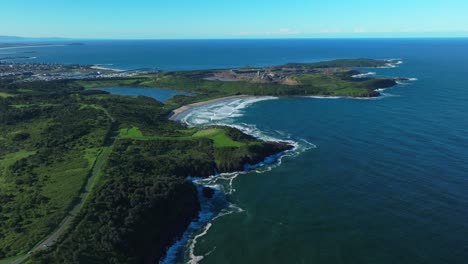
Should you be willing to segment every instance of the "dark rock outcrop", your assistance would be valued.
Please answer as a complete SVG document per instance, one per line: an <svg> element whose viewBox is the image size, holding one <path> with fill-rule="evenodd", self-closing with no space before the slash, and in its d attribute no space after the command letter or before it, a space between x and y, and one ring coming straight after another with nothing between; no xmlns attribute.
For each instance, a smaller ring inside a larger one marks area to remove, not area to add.
<svg viewBox="0 0 468 264"><path fill-rule="evenodd" d="M209 199L211 199L213 196L215 192L212 188L208 187L203 187L202 192L203 196Z"/></svg>
<svg viewBox="0 0 468 264"><path fill-rule="evenodd" d="M285 142L276 142L270 141L265 143L261 145L254 145L249 147L250 155L246 156L243 160L242 168L246 164L251 164L251 165L259 163L264 161L268 157L275 155L294 148L293 146Z"/></svg>
<svg viewBox="0 0 468 264"><path fill-rule="evenodd" d="M247 165L252 165L257 164L262 162L266 159L271 156L276 155L293 148L293 146L287 143L283 142L262 142L258 144L253 144L243 147L238 148L236 147L227 147L214 150L218 161L217 166L217 171L224 172L243 171Z"/></svg>

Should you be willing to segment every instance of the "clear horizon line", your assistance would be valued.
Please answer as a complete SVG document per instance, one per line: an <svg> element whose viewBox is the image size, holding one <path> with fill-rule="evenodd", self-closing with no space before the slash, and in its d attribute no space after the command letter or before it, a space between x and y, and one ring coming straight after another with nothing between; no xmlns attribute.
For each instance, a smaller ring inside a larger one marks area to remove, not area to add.
<svg viewBox="0 0 468 264"><path fill-rule="evenodd" d="M157 40L287 40L304 39L302 40L311 39L323 40L328 39L463 39L468 38L468 34L467 36L378 36L374 37L370 36L336 36L332 37L320 36L294 37L226 37L200 37L202 38L194 37L179 37L167 38L163 37L159 38L135 38L131 37L127 38L104 38L82 37L33 37L11 36L4 36L0 35L0 43L2 37L9 38L17 38L23 41L32 40L59 40L63 41L82 40L84 41L89 40Z"/></svg>

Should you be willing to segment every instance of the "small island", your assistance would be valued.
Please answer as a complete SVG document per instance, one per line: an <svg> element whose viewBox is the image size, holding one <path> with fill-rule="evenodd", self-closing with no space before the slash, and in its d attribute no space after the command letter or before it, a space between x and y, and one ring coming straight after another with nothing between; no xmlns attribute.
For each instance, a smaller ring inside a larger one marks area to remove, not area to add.
<svg viewBox="0 0 468 264"><path fill-rule="evenodd" d="M2 76L0 80L0 208L3 218L0 224L0 259L24 260L29 257L29 263L102 263L111 261L115 263L154 263L163 257L167 248L181 236L191 221L196 219L200 210L199 195L195 186L187 176L207 177L218 173L245 170L272 156L277 157L294 147L286 142L265 142L233 128L220 126L192 128L169 119L175 114L179 114L191 106L230 96L305 96L311 95L365 97L379 96L377 89L391 87L404 78L357 78L360 73L356 68L390 67L397 62L385 60L355 59L312 63L293 63L280 66L188 71L162 71L140 72L116 76L110 71L88 77L94 70L92 66L25 64L0 64ZM185 91L186 95L176 95L164 103L143 96L134 97L114 95L107 92L87 89L111 86L159 87ZM56 78L44 80L38 78L52 66L56 72ZM205 188L202 194L209 198L214 192ZM69 78L71 72L86 72ZM22 69L27 69L28 74L20 74Z"/></svg>

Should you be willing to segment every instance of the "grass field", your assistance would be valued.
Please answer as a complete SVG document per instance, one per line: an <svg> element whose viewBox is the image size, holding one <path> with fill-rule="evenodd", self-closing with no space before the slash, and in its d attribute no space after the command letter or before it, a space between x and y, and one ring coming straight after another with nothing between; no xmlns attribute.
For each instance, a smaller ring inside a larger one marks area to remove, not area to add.
<svg viewBox="0 0 468 264"><path fill-rule="evenodd" d="M180 130L181 133L186 135L174 137L156 136L144 136L140 129L136 127L129 128L120 129L119 134L119 138L124 139L147 140L167 139L180 140L187 140L199 138L208 138L214 141L214 147L218 148L227 147L241 147L246 145L246 143L233 140L232 138L227 135L225 129L221 128L212 128L204 129L200 130L196 129Z"/></svg>
<svg viewBox="0 0 468 264"><path fill-rule="evenodd" d="M120 138L139 139L143 139L145 138L139 128L135 127L130 127L132 128L124 128L119 131L119 136Z"/></svg>
<svg viewBox="0 0 468 264"><path fill-rule="evenodd" d="M299 75L294 78L300 83L311 87L309 92L315 94L333 95L340 96L359 96L360 94L364 94L368 92L364 85L360 82L356 82L342 81L339 77L331 75Z"/></svg>
<svg viewBox="0 0 468 264"><path fill-rule="evenodd" d="M247 144L246 143L235 141L227 135L225 130L220 128L210 128L202 130L201 130L195 133L192 137L195 138L199 138L203 137L208 138L214 141L214 146L218 148L227 147L239 147L244 146Z"/></svg>
<svg viewBox="0 0 468 264"><path fill-rule="evenodd" d="M95 161L101 150L101 145L107 132L106 122L108 118L100 108L86 107L82 108L50 101L34 100L26 103L19 101L6 108L8 112L1 112L0 117L7 118L11 117L10 121L0 124L0 217L0 259L25 253L52 231L62 220L77 197Z"/></svg>
<svg viewBox="0 0 468 264"><path fill-rule="evenodd" d="M33 151L21 151L7 155L0 160L0 167L5 177L0 177L0 188L2 193L7 195L16 193L16 203L21 211L16 210L12 211L9 206L4 206L4 211L3 215L10 219L6 224L10 226L17 221L21 221L21 228L17 230L11 228L9 232L2 232L4 237L1 239L0 246L7 249L10 248L16 252L24 252L30 249L33 244L43 238L44 235L52 231L54 226L59 223L64 216L66 210L77 196L90 169L94 161L98 154L98 149L90 149L83 152L79 151L69 152L61 158L64 160L48 165L41 165L33 170L31 174L38 175L41 182L48 182L41 187L39 192L35 191L38 198L46 202L29 210L26 206L23 210L21 208L29 203L29 195L17 194L17 184L8 179L8 168L22 159L28 158L36 153ZM21 220L24 216L25 220Z"/></svg>
<svg viewBox="0 0 468 264"><path fill-rule="evenodd" d="M7 97L11 97L15 95L7 93L3 92L0 92L0 97L6 98Z"/></svg>
<svg viewBox="0 0 468 264"><path fill-rule="evenodd" d="M16 162L22 159L30 156L35 154L35 151L32 151L22 150L17 152L8 154L3 157L0 157L0 172L2 173L0 179L0 186L1 186L8 172L8 168Z"/></svg>

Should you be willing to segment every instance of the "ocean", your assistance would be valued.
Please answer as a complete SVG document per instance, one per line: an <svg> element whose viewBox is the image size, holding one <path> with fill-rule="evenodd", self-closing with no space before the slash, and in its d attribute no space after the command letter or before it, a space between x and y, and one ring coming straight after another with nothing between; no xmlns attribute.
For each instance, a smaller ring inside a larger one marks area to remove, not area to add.
<svg viewBox="0 0 468 264"><path fill-rule="evenodd" d="M235 126L262 138L293 141L298 148L278 161L242 174L222 175L218 178L193 180L218 188L215 202L205 202L203 221L193 226L177 247L173 247L165 263L184 263L188 261L204 263L357 263L468 263L468 39L345 39L323 40L194 40L134 41L86 41L84 46L71 46L0 50L0 54L33 51L31 62L99 64L118 69L150 68L168 70L180 70L273 65L291 62L308 62L341 58L399 59L403 62L395 68L368 69L378 76L413 77L413 81L385 90L382 97L370 99L332 98L269 98L234 100L201 108L185 116L184 121L191 125L200 126L218 123Z"/></svg>

